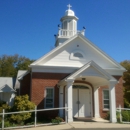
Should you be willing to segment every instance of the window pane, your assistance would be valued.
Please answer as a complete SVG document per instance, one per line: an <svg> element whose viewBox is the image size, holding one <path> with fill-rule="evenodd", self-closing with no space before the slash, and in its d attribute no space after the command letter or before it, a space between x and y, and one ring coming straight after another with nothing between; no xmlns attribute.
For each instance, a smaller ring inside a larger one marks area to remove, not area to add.
<svg viewBox="0 0 130 130"><path fill-rule="evenodd" d="M105 110L106 109L109 109L109 105L104 105Z"/></svg>
<svg viewBox="0 0 130 130"><path fill-rule="evenodd" d="M83 55L82 54L77 52L78 53L74 53L74 57L84 58L83 57Z"/></svg>
<svg viewBox="0 0 130 130"><path fill-rule="evenodd" d="M53 98L53 89L46 89L46 95L47 93L46 98Z"/></svg>
<svg viewBox="0 0 130 130"><path fill-rule="evenodd" d="M53 104L46 104L46 108L52 108L53 106Z"/></svg>
<svg viewBox="0 0 130 130"><path fill-rule="evenodd" d="M53 94L54 89L52 88L46 88L46 95L45 104L46 102L45 107L48 108L52 108L54 103Z"/></svg>
<svg viewBox="0 0 130 130"><path fill-rule="evenodd" d="M110 105L109 104L109 100L104 100L104 104Z"/></svg>
<svg viewBox="0 0 130 130"><path fill-rule="evenodd" d="M109 99L109 91L107 90L102 91L104 92L104 99Z"/></svg>
<svg viewBox="0 0 130 130"><path fill-rule="evenodd" d="M46 99L46 103L53 103L53 99Z"/></svg>

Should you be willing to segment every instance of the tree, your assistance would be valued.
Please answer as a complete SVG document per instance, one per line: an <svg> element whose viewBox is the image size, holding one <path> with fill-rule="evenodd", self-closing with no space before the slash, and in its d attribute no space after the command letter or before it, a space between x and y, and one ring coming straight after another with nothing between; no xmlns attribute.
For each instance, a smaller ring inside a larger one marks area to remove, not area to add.
<svg viewBox="0 0 130 130"><path fill-rule="evenodd" d="M130 108L130 61L126 60L120 63L127 71L125 73L124 71L123 78L125 82L123 85L124 87L124 103L125 107Z"/></svg>
<svg viewBox="0 0 130 130"><path fill-rule="evenodd" d="M21 56L20 56L17 54L16 54L12 56L4 55L0 56L0 76L3 77L16 77L17 75L18 70L28 70L31 69L27 66L29 65L33 62L35 61L33 60L29 60L31 59Z"/></svg>

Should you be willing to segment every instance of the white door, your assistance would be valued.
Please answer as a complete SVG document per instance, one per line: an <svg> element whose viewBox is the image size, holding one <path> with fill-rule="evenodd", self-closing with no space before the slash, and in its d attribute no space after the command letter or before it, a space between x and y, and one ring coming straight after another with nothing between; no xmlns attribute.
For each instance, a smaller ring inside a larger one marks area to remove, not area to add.
<svg viewBox="0 0 130 130"><path fill-rule="evenodd" d="M90 106L91 108L90 103L90 96L89 91L91 90L87 89L83 89L77 88L75 89L73 89L73 116L76 117L90 117L91 115L90 111L91 112Z"/></svg>
<svg viewBox="0 0 130 130"><path fill-rule="evenodd" d="M74 117L78 117L79 116L78 113L78 106L79 108L78 103L78 97L77 99L78 95L78 89L73 89L73 115Z"/></svg>

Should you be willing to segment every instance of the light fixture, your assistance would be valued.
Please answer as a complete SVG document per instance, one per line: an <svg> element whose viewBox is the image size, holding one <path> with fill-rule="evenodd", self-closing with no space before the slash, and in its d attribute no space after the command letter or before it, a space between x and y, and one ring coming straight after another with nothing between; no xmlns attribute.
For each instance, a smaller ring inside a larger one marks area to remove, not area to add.
<svg viewBox="0 0 130 130"><path fill-rule="evenodd" d="M82 78L83 81L87 80L85 79L87 78Z"/></svg>

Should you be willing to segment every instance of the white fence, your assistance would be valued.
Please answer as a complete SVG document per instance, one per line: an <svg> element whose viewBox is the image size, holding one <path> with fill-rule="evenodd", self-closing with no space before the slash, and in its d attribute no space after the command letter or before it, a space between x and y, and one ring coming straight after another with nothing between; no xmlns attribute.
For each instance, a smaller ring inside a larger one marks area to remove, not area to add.
<svg viewBox="0 0 130 130"><path fill-rule="evenodd" d="M128 113L129 119L128 121L123 121L122 111L130 111L130 109L126 108L121 108L120 104L118 109L117 107L117 112L119 112L119 117L120 115L119 119L120 117L120 122L123 123L130 123L130 112Z"/></svg>
<svg viewBox="0 0 130 130"><path fill-rule="evenodd" d="M37 124L37 112L44 111L58 110L62 109L65 110L65 122L61 122L63 123L67 123L67 112L69 108L67 107L58 108L44 109L37 109L37 107L35 107L35 110L23 111L13 112L9 112L5 113L5 111L3 108L3 113L0 113L0 116L2 116L2 128L0 128L1 130L8 129L19 128L34 127L44 125L51 125L52 123ZM13 127L4 127L5 119L5 115L13 114L24 113L31 113L29 112L34 112L35 113L34 120L34 125L28 125Z"/></svg>

